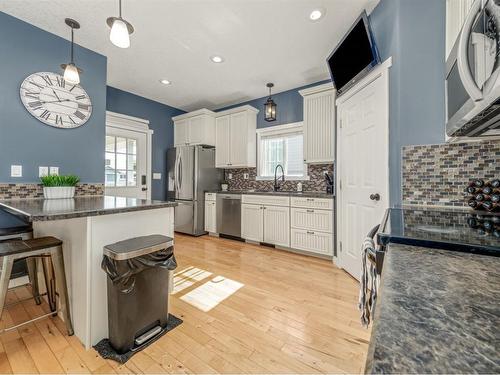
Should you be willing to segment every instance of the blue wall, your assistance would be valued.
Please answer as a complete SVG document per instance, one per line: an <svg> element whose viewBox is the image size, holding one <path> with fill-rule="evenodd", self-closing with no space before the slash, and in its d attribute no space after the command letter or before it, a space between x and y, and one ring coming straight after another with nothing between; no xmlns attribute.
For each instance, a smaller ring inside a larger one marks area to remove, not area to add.
<svg viewBox="0 0 500 375"><path fill-rule="evenodd" d="M0 13L0 183L38 182L38 166L59 166L61 174L75 174L81 177L82 182L103 182L106 96L106 57L79 46L75 47L75 58L77 65L85 71L81 76L81 83L91 98L93 105L92 116L86 124L76 129L59 129L43 124L26 111L19 97L19 88L23 80L31 73L45 71L61 73L60 63L67 63L69 59L70 43L64 39L40 29L4 13ZM10 164L23 164L23 178L10 178Z"/></svg>
<svg viewBox="0 0 500 375"><path fill-rule="evenodd" d="M150 121L149 127L154 131L152 142L152 172L159 172L163 175L161 180L152 180L152 199L166 199L166 152L168 148L173 146L173 122L171 118L185 112L179 109L166 105L108 86L107 91L107 110L127 115L145 119Z"/></svg>
<svg viewBox="0 0 500 375"><path fill-rule="evenodd" d="M444 90L445 74L445 23L446 17L444 0L382 0L370 15L371 25L382 60L392 56L392 66L390 70L390 121L389 128L390 148L389 152L391 205L401 204L401 146L416 144L443 143L445 139L445 94Z"/></svg>
<svg viewBox="0 0 500 375"><path fill-rule="evenodd" d="M244 105L250 105L259 110L257 117L257 128L262 128L297 122L303 121L303 99L298 91L310 87L331 81L326 80L275 94L272 95L273 100L277 105L277 117L276 121L270 122L265 121L264 116L264 105L267 100L268 96L263 97L245 102L229 106L217 110L215 111L220 111Z"/></svg>

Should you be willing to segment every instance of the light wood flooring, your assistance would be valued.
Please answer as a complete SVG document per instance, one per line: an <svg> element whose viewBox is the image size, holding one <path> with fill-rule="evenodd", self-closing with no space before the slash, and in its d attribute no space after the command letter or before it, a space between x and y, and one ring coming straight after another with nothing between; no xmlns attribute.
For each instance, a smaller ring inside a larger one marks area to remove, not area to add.
<svg viewBox="0 0 500 375"><path fill-rule="evenodd" d="M67 337L62 320L48 318L0 335L0 373L254 373L358 373L363 371L370 333L360 325L356 304L358 293L358 283L345 273L334 266L331 262L235 241L208 237L194 238L176 234L175 249L178 266L175 279L175 291L170 300L170 312L183 319L184 323L135 356L124 365L103 359L93 350L86 351L75 336ZM33 301L13 305L4 312L0 324L8 326L35 316L47 310L46 305L36 306ZM8 303L24 298L30 293L26 286L9 291Z"/></svg>

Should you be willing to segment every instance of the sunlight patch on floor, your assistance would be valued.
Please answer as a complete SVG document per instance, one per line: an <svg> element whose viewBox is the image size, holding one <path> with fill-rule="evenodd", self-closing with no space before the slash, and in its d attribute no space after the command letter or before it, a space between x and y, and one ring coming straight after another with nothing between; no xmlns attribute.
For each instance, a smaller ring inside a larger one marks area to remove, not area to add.
<svg viewBox="0 0 500 375"><path fill-rule="evenodd" d="M171 294L175 294L183 290L208 277L212 275L211 272L194 267L191 266L187 268L174 274L174 288Z"/></svg>
<svg viewBox="0 0 500 375"><path fill-rule="evenodd" d="M182 296L180 299L205 312L208 312L237 291L245 285L238 282L221 276L217 276Z"/></svg>

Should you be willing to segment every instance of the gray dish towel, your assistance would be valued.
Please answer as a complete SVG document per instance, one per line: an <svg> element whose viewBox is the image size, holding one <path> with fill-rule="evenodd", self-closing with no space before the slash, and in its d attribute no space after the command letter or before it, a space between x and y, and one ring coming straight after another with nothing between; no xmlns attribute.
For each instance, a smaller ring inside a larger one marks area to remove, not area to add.
<svg viewBox="0 0 500 375"><path fill-rule="evenodd" d="M358 308L361 312L361 322L364 327L368 327L375 309L375 305L377 296L378 283L379 281L375 265L367 259L370 253L375 259L375 243L371 237L366 237L362 245L362 270L360 284L360 291Z"/></svg>

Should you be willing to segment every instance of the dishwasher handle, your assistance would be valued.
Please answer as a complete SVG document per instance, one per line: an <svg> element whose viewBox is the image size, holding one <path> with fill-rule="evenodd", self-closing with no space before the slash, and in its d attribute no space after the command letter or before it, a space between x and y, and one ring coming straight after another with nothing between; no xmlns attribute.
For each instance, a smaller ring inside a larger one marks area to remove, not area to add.
<svg viewBox="0 0 500 375"><path fill-rule="evenodd" d="M218 194L217 198L221 199L236 200L241 200L241 196L240 195L232 194Z"/></svg>

